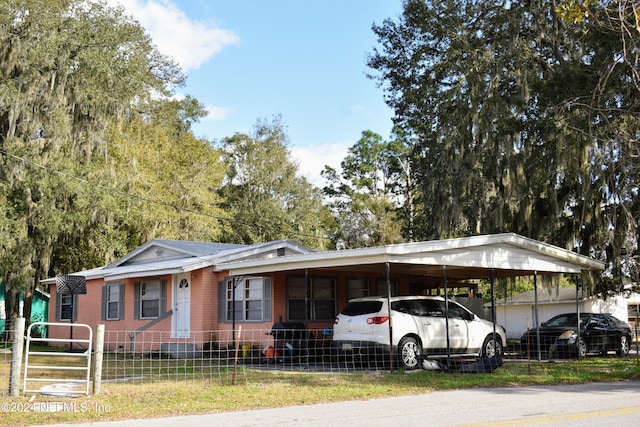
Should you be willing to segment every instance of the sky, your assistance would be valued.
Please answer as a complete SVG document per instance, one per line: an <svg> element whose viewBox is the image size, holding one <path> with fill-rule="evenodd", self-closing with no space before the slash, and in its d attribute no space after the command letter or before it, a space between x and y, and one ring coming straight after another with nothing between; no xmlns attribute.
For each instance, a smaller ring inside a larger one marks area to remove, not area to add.
<svg viewBox="0 0 640 427"><path fill-rule="evenodd" d="M373 23L380 24L387 18L396 19L402 11L401 0L107 0L112 4L120 3L145 29L161 52L172 57L179 63L187 77L186 86L178 89L178 95L190 95L206 106L209 115L193 126L195 136L216 140L239 133L250 133L258 120L272 121L278 115L286 127L292 158L299 164L300 174L319 186L324 185L320 173L326 164L338 169L349 148L357 142L364 130L371 130L388 139L392 128L392 111L385 105L383 89L365 75L374 71L366 66L366 58L378 44L371 27Z"/></svg>

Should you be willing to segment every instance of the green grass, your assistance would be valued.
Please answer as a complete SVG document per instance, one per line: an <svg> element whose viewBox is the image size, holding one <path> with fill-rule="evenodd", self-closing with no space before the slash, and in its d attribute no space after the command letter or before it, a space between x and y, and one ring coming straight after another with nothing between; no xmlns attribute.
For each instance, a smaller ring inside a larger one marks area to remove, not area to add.
<svg viewBox="0 0 640 427"><path fill-rule="evenodd" d="M0 418L0 426L41 425L55 423L81 423L114 420L210 413L362 399L371 399L391 396L427 393L434 390L479 387L506 387L630 380L640 378L640 362L635 358L595 358L591 359L537 363L508 363L491 373L476 374L466 373L423 371L365 374L316 374L308 373L258 372L243 368L239 372L234 386L230 381L209 381L199 380L156 382L143 384L103 383L100 394L73 398L59 398L36 395L32 403L49 402L66 406L59 412L4 412ZM17 409L27 405L32 394L15 398L0 397L1 401Z"/></svg>

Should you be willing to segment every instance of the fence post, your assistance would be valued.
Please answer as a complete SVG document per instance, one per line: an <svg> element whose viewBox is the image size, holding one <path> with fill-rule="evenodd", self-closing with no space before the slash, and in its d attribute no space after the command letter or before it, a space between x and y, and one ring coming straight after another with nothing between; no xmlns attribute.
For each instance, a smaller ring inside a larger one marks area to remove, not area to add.
<svg viewBox="0 0 640 427"><path fill-rule="evenodd" d="M100 394L102 372L103 354L104 342L105 324L100 324L96 326L95 342L94 347L94 370L93 387L93 391L94 395Z"/></svg>
<svg viewBox="0 0 640 427"><path fill-rule="evenodd" d="M20 374L21 370L24 347L25 318L17 318L12 321L14 334L13 339L11 363L10 371L9 392L10 396L18 397L19 393Z"/></svg>

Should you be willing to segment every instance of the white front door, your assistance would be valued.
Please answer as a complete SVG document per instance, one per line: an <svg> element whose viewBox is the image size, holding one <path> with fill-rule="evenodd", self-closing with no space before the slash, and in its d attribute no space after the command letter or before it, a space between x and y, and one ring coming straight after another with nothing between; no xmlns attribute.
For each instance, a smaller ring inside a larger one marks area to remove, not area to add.
<svg viewBox="0 0 640 427"><path fill-rule="evenodd" d="M172 336L175 338L188 338L190 334L190 273L185 273L174 276L173 309Z"/></svg>

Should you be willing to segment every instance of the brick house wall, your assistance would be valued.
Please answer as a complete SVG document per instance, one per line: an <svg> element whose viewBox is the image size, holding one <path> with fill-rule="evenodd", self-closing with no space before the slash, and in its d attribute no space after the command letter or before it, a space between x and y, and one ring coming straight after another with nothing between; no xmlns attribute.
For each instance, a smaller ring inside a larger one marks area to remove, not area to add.
<svg viewBox="0 0 640 427"><path fill-rule="evenodd" d="M104 324L108 336L120 343L117 348L111 348L107 342L107 350L148 351L156 350L162 342L194 342L201 346L215 340L222 340L231 338L233 326L231 322L219 321L218 285L228 276L227 272L215 272L209 267L190 272L190 338L171 338L172 315L160 320L134 318L134 295L135 284L142 278L131 278L117 281L123 285L124 295L123 320L102 320L102 288L106 283L103 279L87 280L87 295L77 295L77 313L73 323L83 323L94 327L99 324ZM274 339L265 333L271 330L274 322L287 321L287 296L286 291L287 275L293 273L279 272L268 275L272 282L271 319L261 322L236 322L236 329L241 325L246 334L250 331L262 331L251 336L256 345L270 345ZM341 272L334 274L323 274L322 277L333 277L336 281L336 315L347 302L347 281L352 275ZM153 276L162 278L166 284L166 292L165 311L172 310L173 294L173 275ZM368 280L371 295L386 293L386 289L376 289L381 278L378 273L357 276ZM56 285L50 285L51 305L49 321L57 322L57 299L61 297L56 292ZM51 326L49 335L54 338L69 338L69 327L65 326ZM333 320L309 321L309 329L322 329L333 325ZM399 293L407 293L407 284L403 277L396 277ZM79 330L73 337L87 339L86 332ZM145 327L144 336L132 334ZM300 276L300 272L292 275Z"/></svg>

